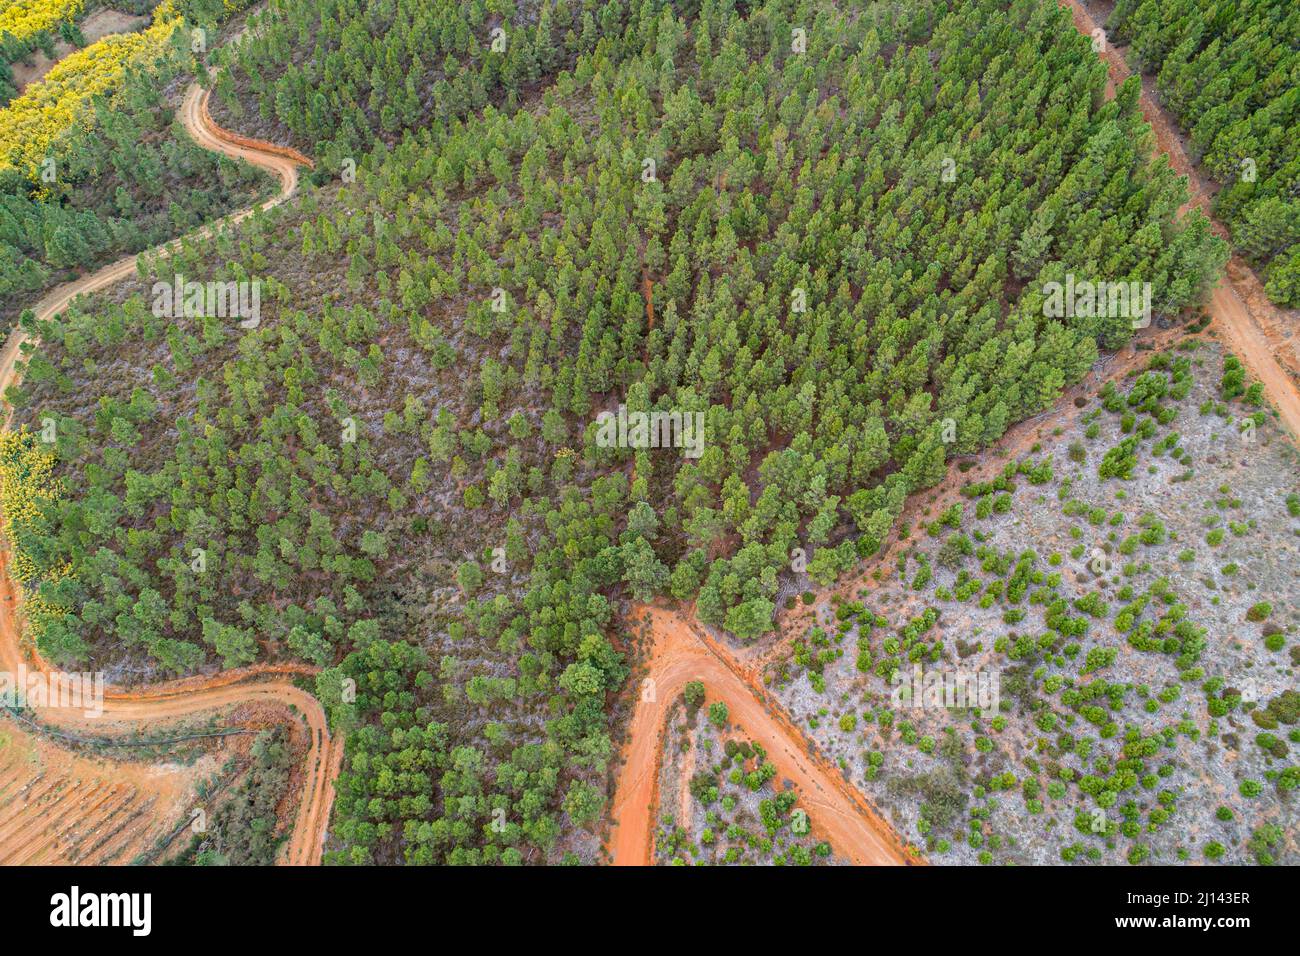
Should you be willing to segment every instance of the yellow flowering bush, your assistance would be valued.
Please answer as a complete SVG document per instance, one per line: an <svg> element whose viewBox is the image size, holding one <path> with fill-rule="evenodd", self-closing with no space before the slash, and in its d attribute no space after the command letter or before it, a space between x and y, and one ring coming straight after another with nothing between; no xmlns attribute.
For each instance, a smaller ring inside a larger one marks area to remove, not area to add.
<svg viewBox="0 0 1300 956"><path fill-rule="evenodd" d="M0 3L0 34L8 33L20 40L25 40L44 30L53 29L63 22L74 20L85 6L85 0L12 0L6 3Z"/></svg>
<svg viewBox="0 0 1300 956"><path fill-rule="evenodd" d="M57 499L62 492L61 483L54 473L55 456L51 448L37 440L36 436L23 427L19 431L0 431L0 530L6 538L12 551L11 572L18 581L25 585L47 575L20 546L24 530L41 515L45 503Z"/></svg>
<svg viewBox="0 0 1300 956"><path fill-rule="evenodd" d="M24 609L30 634L37 642L50 622L66 615L67 610L45 599L37 589L42 582L56 582L71 573L71 563L43 569L22 545L31 525L41 514L46 504L59 498L63 492L61 480L55 476L55 454L49 446L41 442L25 426L17 431L4 430L0 435L0 527L11 553L10 572L25 590Z"/></svg>
<svg viewBox="0 0 1300 956"><path fill-rule="evenodd" d="M109 36L60 60L43 79L31 85L0 112L0 170L13 167L34 173L50 153L57 140L76 125L89 123L94 115L89 106L94 96L118 86L128 66L149 60L160 54L181 21L169 0L165 0L155 11L152 25L144 32Z"/></svg>

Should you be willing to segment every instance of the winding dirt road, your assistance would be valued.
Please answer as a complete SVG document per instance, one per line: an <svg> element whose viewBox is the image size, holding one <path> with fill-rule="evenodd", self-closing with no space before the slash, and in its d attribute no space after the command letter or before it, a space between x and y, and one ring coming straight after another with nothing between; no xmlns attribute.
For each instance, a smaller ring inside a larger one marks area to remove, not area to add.
<svg viewBox="0 0 1300 956"><path fill-rule="evenodd" d="M294 829L279 862L294 865L319 865L334 794L333 786L343 755L342 737L330 735L325 713L315 697L291 683L293 677L314 675L315 669L302 665L257 665L207 677L186 678L138 690L107 687L103 715L94 723L146 725L242 704L269 703L292 709L306 726L310 740ZM186 238L199 239L292 197L298 185L297 166L312 164L294 150L253 141L221 129L213 121L207 107L209 92L195 83L186 92L180 115L185 129L200 146L272 172L279 178L280 190L270 199L197 230ZM21 647L20 594L7 573L8 553L0 551L0 667L12 674L24 663L29 670L51 670L33 649ZM66 308L75 296L102 289L134 273L138 257L130 256L74 281L55 288L34 307L37 320L47 320ZM0 353L0 395L15 381L20 347L29 337L16 328ZM90 726L78 709L36 708L37 718L47 726ZM182 241L177 240L151 251L152 256L168 256ZM6 427L13 413L10 408L5 417Z"/></svg>
<svg viewBox="0 0 1300 956"><path fill-rule="evenodd" d="M729 652L676 612L657 607L641 607L632 616L648 618L653 641L649 653L649 675L637 689L638 699L630 724L625 764L619 770L612 810L614 820L608 845L615 865L649 865L652 861L654 819L656 815L658 773L669 711L688 681L703 681L710 701L720 700L727 705L730 721L741 726L749 739L761 744L778 768L778 777L793 781L816 834L829 840L836 853L859 865L900 865L921 861L909 855L894 833L840 773L808 745L781 709L734 660Z"/></svg>
<svg viewBox="0 0 1300 956"><path fill-rule="evenodd" d="M902 864L914 861L897 837L840 773L812 750L782 711L731 655L677 614L660 608L646 608L653 636L648 665L653 692L640 694L632 717L625 763L619 773L613 804L614 823L609 844L615 864L645 864L651 862L657 778L668 711L687 681L703 680L710 696L727 704L731 718L768 751L784 776L796 785L816 831L830 840L839 853L860 864ZM307 667L262 665L206 678L189 678L137 691L109 689L103 719L144 724L243 703L270 702L295 708L311 732L311 745L294 831L282 861L292 864L318 864L333 797L333 782L342 759L342 741L330 735L320 703L286 678L313 673ZM1300 394L1274 355L1273 346L1235 286L1248 278L1224 278L1212 293L1212 313L1227 342L1264 386L1292 434L1300 435ZM276 173L281 187L277 196L194 233L197 239L289 198L297 186L297 166L311 163L291 150L242 138L215 125L207 110L208 93L196 84L188 90L181 111L182 124L199 145ZM75 296L105 288L136 271L135 255L53 290L34 307L39 320L62 311ZM25 658L19 642L18 597L0 557L0 665L13 672ZM16 329L0 352L0 393L12 383L25 334ZM1194 184L1193 202L1209 212L1209 202L1185 153L1167 148L1173 166ZM1169 132L1170 122L1144 89L1142 110L1157 131ZM1098 26L1077 0L1068 0L1077 29L1088 35ZM38 716L49 724L77 723L79 719L62 710L44 710ZM1113 82L1121 82L1129 73L1120 56L1105 55ZM1243 266L1234 259L1229 275L1243 276ZM173 242L153 252L165 256L176 246ZM33 654L27 666L46 667ZM1164 134L1162 144L1178 140Z"/></svg>
<svg viewBox="0 0 1300 956"><path fill-rule="evenodd" d="M1300 440L1300 389L1277 356L1280 349L1295 347L1282 344L1280 333L1295 320L1269 303L1254 272L1240 256L1232 256L1225 275L1212 291L1210 310L1213 320L1212 327L1221 333L1225 343L1263 386L1291 435ZM1200 207L1220 235L1227 236L1227 230L1212 217L1209 190L1183 147L1177 125L1154 99L1154 86L1149 77L1141 77L1143 84L1139 106L1156 135L1157 144L1177 173L1187 176L1191 198L1182 208ZM1099 52L1109 71L1108 95L1113 95L1115 85L1124 82L1132 73L1120 52L1107 41ZM1070 9L1076 29L1088 37L1101 27L1080 0L1063 0Z"/></svg>

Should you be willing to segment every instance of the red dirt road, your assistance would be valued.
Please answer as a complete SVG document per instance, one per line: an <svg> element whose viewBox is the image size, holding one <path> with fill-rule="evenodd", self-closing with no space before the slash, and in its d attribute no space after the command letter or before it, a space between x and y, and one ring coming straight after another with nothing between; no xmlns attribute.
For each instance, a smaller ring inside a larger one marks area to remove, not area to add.
<svg viewBox="0 0 1300 956"><path fill-rule="evenodd" d="M835 769L811 753L780 708L770 703L755 676L731 652L714 644L677 614L657 608L646 608L654 635L649 657L649 685L643 684L630 724L626 760L617 777L609 848L616 864L651 864L658 774L669 709L688 681L703 680L710 698L723 700L732 720L744 726L798 787L816 828L855 863L909 863L909 858L892 832ZM1264 387L1290 434L1300 437L1300 392L1278 356L1289 318L1259 294L1260 282L1240 257L1232 257L1227 274L1211 293L1212 326ZM1188 177L1191 198L1183 210L1195 204L1210 218L1210 201L1205 186L1181 144L1176 127L1155 102L1147 82L1139 102L1174 170ZM1101 53L1110 73L1109 93L1132 72L1109 43ZM1065 0L1078 31L1089 36L1099 26L1078 0ZM786 641L778 641L776 647L740 656L750 667L761 668ZM1211 218L1217 232L1226 236L1226 230Z"/></svg>
<svg viewBox="0 0 1300 956"><path fill-rule="evenodd" d="M286 201L296 192L298 181L297 162L281 154L284 148L268 144L266 150L254 149L252 142L216 127L209 114L207 104L210 93L196 83L188 88L180 112L181 123L197 144L206 149L239 159L274 173L280 179L280 188L276 195L256 206L232 214L187 236L191 240L209 237L223 227L237 223L258 211L272 208ZM47 319L63 311L76 296L101 290L136 272L137 255L122 259L85 276L54 288L32 308L38 320ZM16 327L0 352L0 395L12 383L14 366L20 355L20 346L29 337ZM176 240L148 252L165 256L182 241Z"/></svg>
<svg viewBox="0 0 1300 956"><path fill-rule="evenodd" d="M187 678L132 692L108 687L101 722L147 724L246 703L270 702L293 710L308 728L310 740L303 786L292 835L279 862L295 865L319 865L334 794L333 783L342 762L342 738L330 735L324 711L315 697L292 684L289 678L314 674L316 669L297 665L260 665L202 678ZM217 128L207 109L208 92L195 83L187 90L180 116L187 131L200 146L274 172L280 180L280 192L258 206L235 213L190 235L190 239L205 237L248 216L286 201L297 190L297 161L286 148L255 142ZM0 667L14 674L24 662L29 669L49 670L47 663L21 644L20 595L7 574L7 552L0 552ZM34 308L39 321L63 311L75 296L104 288L134 273L137 257L131 256L51 291ZM16 328L0 353L0 394L14 382L21 344L29 337ZM38 719L52 726L87 726L80 712L56 708L37 709ZM153 255L167 256L179 241L151 250Z"/></svg>
<svg viewBox="0 0 1300 956"><path fill-rule="evenodd" d="M1240 256L1233 256L1226 274L1213 290L1210 306L1214 328L1220 332L1225 343L1263 385L1286 427L1294 437L1300 439L1300 393L1293 378L1279 361L1278 354L1288 347L1281 340L1281 330L1295 324L1294 316L1272 306L1261 293L1259 280ZM1167 155L1174 170L1188 177L1191 199L1183 208L1197 206L1212 220L1219 235L1227 235L1226 230L1211 217L1209 192L1182 145L1177 125L1154 100L1150 78L1145 78L1140 104L1144 116L1155 132L1158 146ZM1107 91L1113 95L1113 86L1124 81L1132 72L1119 51L1107 41L1101 55L1109 71L1111 85ZM1074 25L1084 35L1091 36L1100 26L1079 0L1065 0L1072 13Z"/></svg>
<svg viewBox="0 0 1300 956"><path fill-rule="evenodd" d="M778 769L778 779L790 779L798 790L801 806L808 812L814 834L829 840L836 853L860 865L900 865L921 861L909 855L889 826L842 777L839 771L813 752L787 718L746 673L728 659L728 651L707 638L677 613L657 607L644 607L633 613L648 616L653 637L649 657L649 675L639 688L623 765L619 770L612 810L614 821L608 845L615 865L649 865L652 861L653 835L657 803L657 780L668 711L688 681L703 681L709 700L721 700L728 708L730 721L743 727L748 738L762 745Z"/></svg>

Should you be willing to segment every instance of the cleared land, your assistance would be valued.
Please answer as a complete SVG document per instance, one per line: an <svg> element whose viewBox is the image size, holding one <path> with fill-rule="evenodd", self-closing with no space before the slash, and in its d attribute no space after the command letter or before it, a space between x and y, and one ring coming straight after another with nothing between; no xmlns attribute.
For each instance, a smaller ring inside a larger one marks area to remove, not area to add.
<svg viewBox="0 0 1300 956"><path fill-rule="evenodd" d="M907 837L925 840L933 861L1049 863L1089 859L1105 862L1215 858L1221 844L1228 860L1295 859L1298 644L1300 593L1292 570L1300 557L1300 458L1284 433L1246 402L1222 398L1223 356L1214 344L1191 339L1186 348L1153 354L1155 369L1122 377L1116 388L1053 421L1044 440L1009 461L999 480L978 482L955 508L946 500L918 512L913 533L866 575L801 617L802 634L767 657L766 674L782 704ZM1002 708L987 714L895 694L897 673L910 680L914 666L938 673L997 674ZM1154 388L1158 379L1172 383L1155 416L1129 398Z"/></svg>

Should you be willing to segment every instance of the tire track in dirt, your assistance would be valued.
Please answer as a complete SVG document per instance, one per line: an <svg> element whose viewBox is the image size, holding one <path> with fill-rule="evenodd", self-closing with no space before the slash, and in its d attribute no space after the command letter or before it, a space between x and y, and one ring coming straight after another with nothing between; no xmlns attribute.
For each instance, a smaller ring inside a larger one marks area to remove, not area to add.
<svg viewBox="0 0 1300 956"><path fill-rule="evenodd" d="M325 713L316 697L291 683L291 677L314 675L317 669L301 665L256 665L208 677L193 677L136 690L107 687L102 720L142 725L248 703L270 703L290 709L306 726L310 740L303 776L304 782L293 831L279 862L295 865L319 865L343 751L342 737L330 734ZM223 228L288 200L297 191L299 166L312 163L296 151L242 137L219 128L208 111L209 91L194 82L187 90L179 113L183 127L199 146L275 173L281 186L274 197L142 254L167 258L184 242L210 237ZM15 674L21 665L48 672L50 668L32 648L21 648L20 594L7 573L7 544L0 554L0 666ZM33 307L37 320L46 320L63 311L76 296L98 291L136 272L138 256L132 255L52 290ZM21 348L31 337L16 327L0 353L0 395L15 381ZM37 708L41 722L58 726L84 726L85 718L61 708ZM6 428L13 415L10 408L5 415Z"/></svg>

